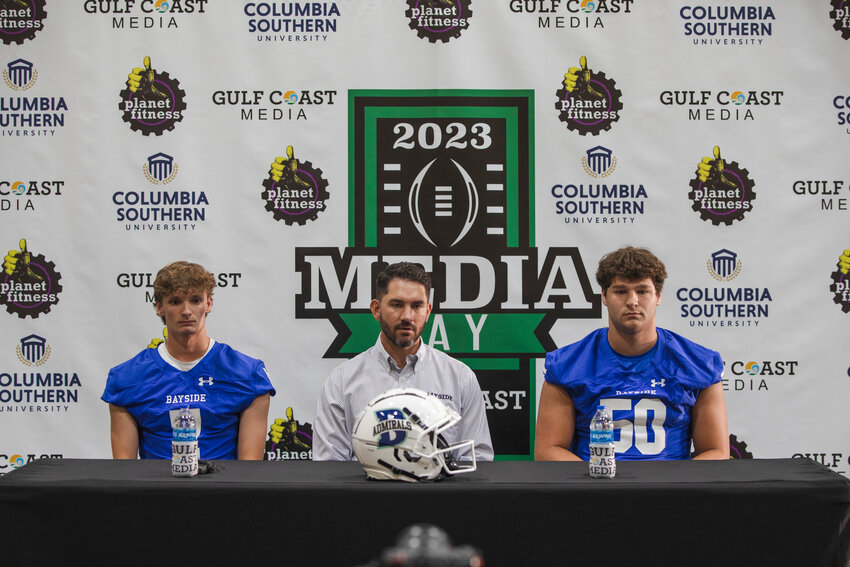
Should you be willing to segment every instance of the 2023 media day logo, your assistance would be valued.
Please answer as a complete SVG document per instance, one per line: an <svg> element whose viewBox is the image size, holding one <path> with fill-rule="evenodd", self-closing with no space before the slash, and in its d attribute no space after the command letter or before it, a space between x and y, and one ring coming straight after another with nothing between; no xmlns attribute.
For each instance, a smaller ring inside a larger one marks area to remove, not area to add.
<svg viewBox="0 0 850 567"><path fill-rule="evenodd" d="M369 310L375 276L386 264L402 260L420 262L431 274L434 282L433 311L422 337L430 345L466 362L476 373L485 396L495 449L500 458L531 458L533 441L537 359L557 346L548 333L558 318L601 318L601 298L594 293L578 247L562 247L539 251L535 246L533 95L532 91L464 90L453 91L357 90L349 92L349 220L347 248L296 248L296 269L301 277L301 289L296 298L296 318L328 318L339 333L324 356L349 358L372 346L380 330Z"/></svg>

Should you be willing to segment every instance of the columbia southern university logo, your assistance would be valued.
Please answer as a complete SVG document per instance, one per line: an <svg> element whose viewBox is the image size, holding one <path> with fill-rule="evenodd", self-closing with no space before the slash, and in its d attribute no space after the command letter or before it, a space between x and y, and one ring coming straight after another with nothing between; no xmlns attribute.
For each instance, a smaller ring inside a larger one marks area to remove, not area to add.
<svg viewBox="0 0 850 567"><path fill-rule="evenodd" d="M142 132L146 137L152 133L158 136L167 130L173 130L176 124L182 120L186 109L185 92L180 89L179 81L171 78L167 72L158 71L151 67L150 57L144 56L144 68L136 67L129 73L125 88L120 93L120 101L118 107L122 112L122 119L129 124L132 130Z"/></svg>
<svg viewBox="0 0 850 567"><path fill-rule="evenodd" d="M767 287L695 286L676 289L675 296L680 305L680 316L693 327L741 327L758 326L761 321L769 316L769 308L772 298L770 291ZM720 283L725 283L734 279L740 274L743 264L736 253L722 248L708 256L707 265L709 275Z"/></svg>
<svg viewBox="0 0 850 567"><path fill-rule="evenodd" d="M42 369L51 355L51 348L43 337L33 334L20 339L15 349L18 361L28 369L24 372L0 370L0 412L23 413L67 412L71 405L78 403L80 390L82 386L78 373L71 371L46 371Z"/></svg>
<svg viewBox="0 0 850 567"><path fill-rule="evenodd" d="M265 209L270 212L277 221L283 220L287 225L297 224L303 225L309 220L315 220L320 212L326 208L329 197L328 189L328 181L324 179L323 172L309 161L300 161L295 158L293 146L287 146L286 156L279 156L272 162L268 178L263 181L262 186L261 197L265 203Z"/></svg>
<svg viewBox="0 0 850 567"><path fill-rule="evenodd" d="M850 95L844 94L833 96L832 103L833 107L838 111L836 117L837 125L844 129L845 133L850 134Z"/></svg>
<svg viewBox="0 0 850 567"><path fill-rule="evenodd" d="M577 131L582 135L590 134L595 135L610 129L614 122L618 121L623 107L622 94L616 87L615 80L607 78L603 72L593 72L588 66L586 56L581 56L579 61L580 67L571 67L565 75L561 88L557 90L555 108L559 113L560 121L565 122L568 129Z"/></svg>
<svg viewBox="0 0 850 567"><path fill-rule="evenodd" d="M439 41L444 43L460 36L463 31L468 28L472 14L471 6L471 0L406 0L408 8L405 13L410 29L414 30L420 38L426 39L433 44Z"/></svg>
<svg viewBox="0 0 850 567"><path fill-rule="evenodd" d="M850 39L850 1L846 0L831 0L830 5L832 9L829 13L829 18L833 20L833 29L840 32L843 39L847 40Z"/></svg>
<svg viewBox="0 0 850 567"><path fill-rule="evenodd" d="M700 46L739 47L744 45L755 46L763 45L765 39L772 36L776 16L770 6L721 6L714 3L701 5L687 4L679 8L678 14L683 23L684 36L692 39L694 45Z"/></svg>
<svg viewBox="0 0 850 567"><path fill-rule="evenodd" d="M531 14L537 16L537 26L541 29L570 29L605 28L603 17L612 14L626 14L631 13L631 6L634 0L510 0L509 8L512 13Z"/></svg>
<svg viewBox="0 0 850 567"><path fill-rule="evenodd" d="M850 312L850 249L846 249L840 256L835 271L830 275L832 282L828 288L833 294L833 302L840 305L843 312L846 313Z"/></svg>
<svg viewBox="0 0 850 567"><path fill-rule="evenodd" d="M426 343L464 361L475 371L484 392L495 449L500 458L529 458L532 452L537 365L532 361L557 347L548 333L559 318L601 318L601 300L592 287L577 247L552 248L540 255L534 245L534 115L532 91L471 90L467 91L354 91L349 91L349 213L348 248L296 248L296 270L301 276L301 291L296 295L295 318L328 318L339 333L324 356L349 358L373 346L380 329L369 310L375 277L388 263L404 260L421 263L433 276L433 310L422 336Z"/></svg>
<svg viewBox="0 0 850 567"><path fill-rule="evenodd" d="M668 106L687 107L687 120L692 121L755 121L756 113L767 107L776 107L781 106L781 100L785 93L777 90L747 91L728 89L729 90L674 91L668 90L662 91L659 97L661 104Z"/></svg>
<svg viewBox="0 0 850 567"><path fill-rule="evenodd" d="M63 96L48 96L29 93L29 96L0 96L0 137L30 137L53 136L56 130L65 126L65 114L69 108ZM22 94L35 87L39 73L33 63L23 59L15 59L6 64L2 72L4 84L13 92Z"/></svg>
<svg viewBox="0 0 850 567"><path fill-rule="evenodd" d="M266 443L264 460L312 460L312 453L313 429L309 422L300 422L294 418L293 407L288 407L284 418L276 418L270 427Z"/></svg>
<svg viewBox="0 0 850 567"><path fill-rule="evenodd" d="M615 224L633 224L636 218L643 215L648 197L643 184L637 183L566 183L554 184L549 191L554 200L555 213L562 216L565 223L578 223L611 226ZM593 179L605 180L615 171L618 161L612 150L602 146L595 146L585 151L581 159L581 164L586 174Z"/></svg>
<svg viewBox="0 0 850 567"><path fill-rule="evenodd" d="M238 118L242 121L279 121L308 120L308 110L312 116L317 107L334 105L337 94L337 90L303 90L278 89L270 91L256 90L222 90L214 91L212 95L212 103L223 108L234 108L238 110Z"/></svg>
<svg viewBox="0 0 850 567"><path fill-rule="evenodd" d="M40 366L47 361L51 353L51 349L44 338L34 334L21 338L16 349L16 353L18 358L21 363L27 366Z"/></svg>
<svg viewBox="0 0 850 567"><path fill-rule="evenodd" d="M83 3L83 10L87 14L108 16L112 29L178 29L180 20L184 14L204 14L208 0L86 0Z"/></svg>
<svg viewBox="0 0 850 567"><path fill-rule="evenodd" d="M194 231L200 224L205 222L207 208L210 204L205 191L173 187L169 185L176 179L179 169L178 164L173 157L162 152L158 152L147 157L140 167L141 173L148 183L158 188L151 190L118 190L112 194L112 203L115 207L115 219L128 231Z"/></svg>
<svg viewBox="0 0 850 567"><path fill-rule="evenodd" d="M26 239L20 239L19 250L10 250L4 258L3 271L0 275L0 302L10 314L16 314L22 319L28 316L34 319L45 313L50 312L52 307L59 301L59 295L62 290L61 275L55 268L55 264L47 259L41 254L34 254L28 251Z"/></svg>
<svg viewBox="0 0 850 567"><path fill-rule="evenodd" d="M713 157L704 157L698 165L694 177L690 182L691 191L687 194L692 204L692 209L700 214L700 218L715 225L723 224L730 225L735 221L742 221L746 213L751 210L756 196L754 189L755 181L750 178L749 172L734 161L727 162L721 158L719 145L713 148Z"/></svg>
<svg viewBox="0 0 850 567"><path fill-rule="evenodd" d="M43 29L47 14L45 8L46 0L0 0L0 40L4 45L21 44L26 40L33 40L39 31Z"/></svg>
<svg viewBox="0 0 850 567"><path fill-rule="evenodd" d="M331 34L336 33L341 15L336 2L245 2L243 8L243 13L248 19L247 31L255 35L258 42L278 42L307 43L326 42Z"/></svg>

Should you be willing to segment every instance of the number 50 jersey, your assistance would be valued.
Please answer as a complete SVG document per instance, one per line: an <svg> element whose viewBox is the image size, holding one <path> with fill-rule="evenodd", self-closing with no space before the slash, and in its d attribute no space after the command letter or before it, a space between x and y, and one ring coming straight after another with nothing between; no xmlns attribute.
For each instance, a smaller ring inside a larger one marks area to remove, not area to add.
<svg viewBox="0 0 850 567"><path fill-rule="evenodd" d="M588 444L590 423L598 405L604 405L611 411L615 429L614 433L616 458L622 460L689 459L691 443L691 411L701 390L721 381L723 372L723 362L719 353L701 346L675 333L659 328L657 344L647 353L634 357L620 355L609 346L606 327L591 333L581 340L546 354L545 363L545 380L562 388L571 396L576 412L575 430L570 450L586 461L589 456Z"/></svg>

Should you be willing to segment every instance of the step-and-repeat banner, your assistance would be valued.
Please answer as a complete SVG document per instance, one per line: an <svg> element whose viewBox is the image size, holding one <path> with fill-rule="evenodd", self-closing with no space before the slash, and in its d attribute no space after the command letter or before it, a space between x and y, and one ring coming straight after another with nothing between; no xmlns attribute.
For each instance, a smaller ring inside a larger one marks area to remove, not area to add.
<svg viewBox="0 0 850 567"><path fill-rule="evenodd" d="M317 393L333 366L374 344L378 328L368 311L375 274L389 261L421 261L435 278L434 311L422 338L470 365L480 379L498 459L531 459L543 355L606 323L594 274L600 255L626 244L650 247L668 266L658 324L720 351L725 361L724 383L733 458L811 457L845 474L850 470L850 348L850 277L841 258L850 247L847 150L850 139L850 84L845 65L850 48L850 4L845 0L802 2L630 0L342 0L335 2L259 2L206 0L0 0L0 249L9 259L0 280L0 475L36 458L109 458L108 406L100 400L108 370L161 337L163 328L152 307L152 279L160 267L179 258L200 263L215 274L217 286L208 326L211 336L265 361L278 393L271 401L267 459L309 459ZM277 181L268 172L275 159L284 166Z"/></svg>

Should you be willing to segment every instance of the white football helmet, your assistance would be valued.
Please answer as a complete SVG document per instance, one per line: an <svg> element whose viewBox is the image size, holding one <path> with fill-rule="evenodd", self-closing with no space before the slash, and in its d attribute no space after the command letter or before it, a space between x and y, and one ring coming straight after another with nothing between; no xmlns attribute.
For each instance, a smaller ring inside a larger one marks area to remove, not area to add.
<svg viewBox="0 0 850 567"><path fill-rule="evenodd" d="M372 399L356 419L352 439L354 452L369 478L402 480L410 482L439 479L444 476L475 471L474 439L450 445L443 438L442 433L459 422L461 418L458 413L435 397L416 389L392 389ZM451 452L468 449L471 456L471 463L458 464Z"/></svg>

